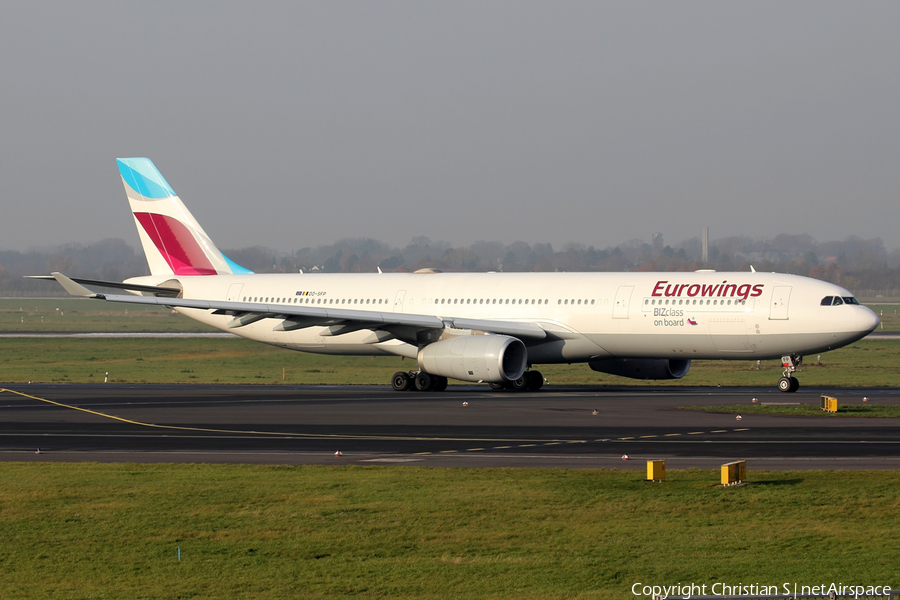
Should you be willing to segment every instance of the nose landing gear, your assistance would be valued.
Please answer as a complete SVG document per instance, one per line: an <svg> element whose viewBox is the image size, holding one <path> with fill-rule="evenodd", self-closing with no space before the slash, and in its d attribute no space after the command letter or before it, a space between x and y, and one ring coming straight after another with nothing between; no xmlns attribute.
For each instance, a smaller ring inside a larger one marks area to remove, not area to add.
<svg viewBox="0 0 900 600"><path fill-rule="evenodd" d="M780 392L791 393L795 392L800 388L799 380L792 373L800 371L800 366L802 363L802 356L794 354L788 355L782 357L782 363L784 368L782 377L778 382L778 388Z"/></svg>

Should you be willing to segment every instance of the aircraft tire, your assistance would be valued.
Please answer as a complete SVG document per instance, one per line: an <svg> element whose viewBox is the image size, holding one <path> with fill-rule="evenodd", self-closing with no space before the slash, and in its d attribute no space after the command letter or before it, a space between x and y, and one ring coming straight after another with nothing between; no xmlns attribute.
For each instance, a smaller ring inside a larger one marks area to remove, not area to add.
<svg viewBox="0 0 900 600"><path fill-rule="evenodd" d="M796 390L793 389L793 384L791 380L793 378L785 377L781 377L778 382L778 390L785 393L789 393Z"/></svg>
<svg viewBox="0 0 900 600"><path fill-rule="evenodd" d="M530 388L529 384L530 380L527 373L523 373L521 377L515 380L510 381L509 384L512 389L516 391L522 391Z"/></svg>
<svg viewBox="0 0 900 600"><path fill-rule="evenodd" d="M404 391L409 390L412 386L412 382L406 372L396 372L392 377L391 382L392 388L396 391Z"/></svg>
<svg viewBox="0 0 900 600"><path fill-rule="evenodd" d="M420 372L415 378L415 389L418 391L429 391L433 389L435 382L433 378L430 374L424 372Z"/></svg>
<svg viewBox="0 0 900 600"><path fill-rule="evenodd" d="M538 390L542 387L544 383L544 379L541 373L537 371L530 371L525 374L528 380L527 389L532 390Z"/></svg>
<svg viewBox="0 0 900 600"><path fill-rule="evenodd" d="M791 382L791 387L789 391L790 392L795 392L799 390L800 385L799 380L795 377L792 376L789 378Z"/></svg>
<svg viewBox="0 0 900 600"><path fill-rule="evenodd" d="M493 390L501 390L506 388L506 386L504 383L494 382L490 382L489 385Z"/></svg>
<svg viewBox="0 0 900 600"><path fill-rule="evenodd" d="M447 389L448 383L448 378L441 376L432 376L434 381L432 389L434 391L443 391Z"/></svg>

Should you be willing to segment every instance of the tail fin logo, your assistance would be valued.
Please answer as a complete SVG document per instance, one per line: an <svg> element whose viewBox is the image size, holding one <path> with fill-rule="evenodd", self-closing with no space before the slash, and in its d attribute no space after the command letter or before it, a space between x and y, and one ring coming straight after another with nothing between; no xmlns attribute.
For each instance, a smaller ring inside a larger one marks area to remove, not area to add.
<svg viewBox="0 0 900 600"><path fill-rule="evenodd" d="M214 275L218 274L201 247L196 241L188 228L176 219L164 215L149 213L139 213L135 212L134 216L154 243L155 247L162 255L175 275Z"/></svg>
<svg viewBox="0 0 900 600"><path fill-rule="evenodd" d="M221 253L152 162L146 158L118 158L118 165L148 263L152 274L196 275L243 274L252 272L236 264Z"/></svg>

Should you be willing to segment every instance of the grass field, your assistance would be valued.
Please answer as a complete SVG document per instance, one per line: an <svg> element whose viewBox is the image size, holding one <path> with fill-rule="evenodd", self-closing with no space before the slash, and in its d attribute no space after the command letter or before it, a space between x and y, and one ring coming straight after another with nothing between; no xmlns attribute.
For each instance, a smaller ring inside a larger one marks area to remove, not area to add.
<svg viewBox="0 0 900 600"><path fill-rule="evenodd" d="M415 369L415 362L396 357L334 357L293 352L237 338L158 339L0 338L0 382L102 382L108 372L110 382L124 383L363 384L386 385L394 371ZM803 386L900 386L900 340L864 340L842 349L822 355L821 364L816 365L817 357L807 357L799 377ZM774 386L780 376L780 361L764 361L758 371L755 361L695 361L689 374L681 380L652 382L659 386ZM584 364L568 365L540 365L540 369L551 384L584 385L644 385L645 381L628 379L593 372Z"/></svg>
<svg viewBox="0 0 900 600"><path fill-rule="evenodd" d="M115 304L98 300L70 298L32 299L10 299L0 299L0 331L70 332L75 331L104 332L133 332L152 331L167 332L190 331L217 331L163 307Z"/></svg>
<svg viewBox="0 0 900 600"><path fill-rule="evenodd" d="M432 469L409 467L283 467L184 465L15 464L0 464L0 598L335 598L342 597L431 598L630 598L632 584L739 583L815 585L837 581L897 586L900 555L895 542L900 531L900 472L750 472L751 486L717 489L718 472L671 470L665 483L646 483L641 472L628 471L473 469Z"/></svg>

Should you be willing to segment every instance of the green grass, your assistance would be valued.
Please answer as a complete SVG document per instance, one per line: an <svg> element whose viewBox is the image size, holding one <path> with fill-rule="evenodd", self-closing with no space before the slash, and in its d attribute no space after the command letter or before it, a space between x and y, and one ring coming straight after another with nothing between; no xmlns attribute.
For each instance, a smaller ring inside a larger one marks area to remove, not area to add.
<svg viewBox="0 0 900 600"><path fill-rule="evenodd" d="M778 406L754 404L745 404L741 405L725 405L680 407L681 409L708 412L750 414L789 415L796 416L847 417L889 418L900 418L900 406L892 405L884 405L862 404L855 405L843 404L839 405L837 413L826 412L816 405L802 404L795 406Z"/></svg>
<svg viewBox="0 0 900 600"><path fill-rule="evenodd" d="M652 484L635 471L398 468L384 467L43 464L0 463L0 598L332 598L356 596L391 598L628 598L634 582L662 584L752 581L774 585L787 581L810 585L825 581L897 583L900 483L899 472L752 472L747 487L720 489L716 471L670 471L666 483Z"/></svg>
<svg viewBox="0 0 900 600"><path fill-rule="evenodd" d="M0 299L0 331L72 332L77 331L106 332L131 332L154 331L174 332L193 331L218 331L163 307L116 304L91 299L69 298L35 299L11 299Z"/></svg>
<svg viewBox="0 0 900 600"><path fill-rule="evenodd" d="M415 362L394 357L357 357L316 355L294 352L238 338L139 339L129 338L96 339L82 338L0 338L0 381L14 383L28 382L101 382L108 371L110 382L123 383L366 384L386 385L393 372L415 368ZM866 340L823 355L821 364L816 365L816 357L809 357L799 376L802 385L845 386L849 387L900 386L900 340ZM765 361L759 371L755 361L695 361L689 374L681 380L652 382L658 386L774 386L780 375L779 361ZM537 366L551 383L557 385L645 385L647 381L627 379L593 372L585 364Z"/></svg>

